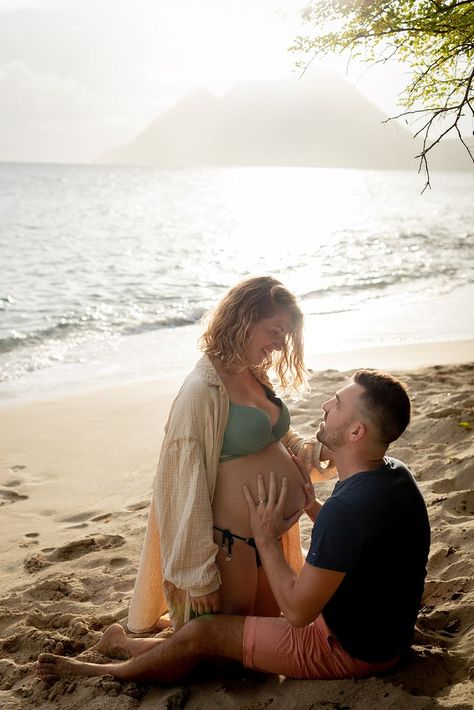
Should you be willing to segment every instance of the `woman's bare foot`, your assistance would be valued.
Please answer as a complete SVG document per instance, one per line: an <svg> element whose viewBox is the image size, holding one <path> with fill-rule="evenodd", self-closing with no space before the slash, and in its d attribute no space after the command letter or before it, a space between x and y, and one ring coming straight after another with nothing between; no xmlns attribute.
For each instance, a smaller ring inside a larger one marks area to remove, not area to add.
<svg viewBox="0 0 474 710"><path fill-rule="evenodd" d="M90 649L110 658L117 658L126 660L140 655L166 640L162 638L133 638L128 636L123 628L120 624L116 623L107 628L99 642L90 648Z"/></svg>
<svg viewBox="0 0 474 710"><path fill-rule="evenodd" d="M101 665L83 662L73 659L48 653L44 653L39 656L35 669L35 674L42 680L48 682L71 676L97 676L106 675L111 673L111 664Z"/></svg>
<svg viewBox="0 0 474 710"><path fill-rule="evenodd" d="M127 645L129 638L121 625L117 623L114 623L106 629L102 637L97 644L88 649L96 651L105 656L112 658L128 659L130 654L127 649Z"/></svg>
<svg viewBox="0 0 474 710"><path fill-rule="evenodd" d="M172 625L171 621L166 619L160 618L153 628L152 627L151 632L156 633L158 633L164 630L172 627Z"/></svg>

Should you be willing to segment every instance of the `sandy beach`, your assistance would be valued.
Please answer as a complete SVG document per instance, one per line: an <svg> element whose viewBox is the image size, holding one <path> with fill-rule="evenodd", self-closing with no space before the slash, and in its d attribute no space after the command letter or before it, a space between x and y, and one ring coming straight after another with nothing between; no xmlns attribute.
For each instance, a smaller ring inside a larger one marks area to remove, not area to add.
<svg viewBox="0 0 474 710"><path fill-rule="evenodd" d="M467 710L474 706L474 594L473 590L474 492L474 346L473 341L432 345L325 356L311 372L311 393L306 399L291 405L293 428L310 435L320 420L320 404L347 381L354 368L364 364L397 373L409 386L414 408L411 427L388 452L409 464L424 494L432 525L432 544L424 598L411 655L393 672L381 678L339 681L296 681L238 670L198 676L188 683L164 688L119 683L109 678L61 681L49 686L36 679L31 671L38 654L44 650L99 661L104 659L86 650L110 623L126 618L143 539L154 471L168 410L182 378L136 382L57 398L9 405L0 409L0 503L2 526L0 553L0 709L52 708L93 710L170 708L281 709L328 708L357 710L368 707L419 709L448 708ZM331 493L332 481L317 486L317 495L323 500ZM302 547L308 544L312 524L307 520L302 523Z"/></svg>

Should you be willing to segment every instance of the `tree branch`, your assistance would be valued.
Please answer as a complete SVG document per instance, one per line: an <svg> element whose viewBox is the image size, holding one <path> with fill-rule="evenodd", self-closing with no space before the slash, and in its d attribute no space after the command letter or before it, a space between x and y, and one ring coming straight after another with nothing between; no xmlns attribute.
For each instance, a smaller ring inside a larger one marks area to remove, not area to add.
<svg viewBox="0 0 474 710"><path fill-rule="evenodd" d="M295 48L312 55L302 74L320 54L350 50L348 66L354 57L365 59L368 65L383 64L397 56L408 62L413 76L408 80L402 98L406 110L386 119L383 123L403 118L412 117L414 137L422 140L421 149L416 157L419 161L419 172L424 169L427 180L423 190L431 187L427 156L453 130L474 163L473 151L462 136L459 124L466 112L474 118L474 0L392 0L355 0L344 2L332 2L328 0L313 0L302 13L303 20L316 27L315 37L299 36ZM342 29L336 32L333 28L335 22L342 22ZM424 107L419 109L412 108L420 101Z"/></svg>

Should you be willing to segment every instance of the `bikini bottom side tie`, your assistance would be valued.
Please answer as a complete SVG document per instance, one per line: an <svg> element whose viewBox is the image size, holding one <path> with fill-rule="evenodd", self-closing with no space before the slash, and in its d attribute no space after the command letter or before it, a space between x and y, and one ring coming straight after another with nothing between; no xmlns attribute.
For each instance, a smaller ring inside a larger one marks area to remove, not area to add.
<svg viewBox="0 0 474 710"><path fill-rule="evenodd" d="M222 533L222 538L221 547L226 553L226 561L230 561L232 557L232 547L234 543L234 538L242 541L251 547L254 548L256 557L256 564L257 568L262 566L261 560L254 537L243 537L233 533L227 529L222 529L216 526L212 527Z"/></svg>

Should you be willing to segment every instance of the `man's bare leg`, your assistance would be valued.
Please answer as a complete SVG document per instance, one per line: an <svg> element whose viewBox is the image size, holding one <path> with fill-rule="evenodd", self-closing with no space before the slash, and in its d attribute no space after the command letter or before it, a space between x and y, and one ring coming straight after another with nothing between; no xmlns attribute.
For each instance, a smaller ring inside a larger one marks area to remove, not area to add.
<svg viewBox="0 0 474 710"><path fill-rule="evenodd" d="M41 679L48 681L70 676L97 676L110 674L121 680L166 683L172 683L186 677L195 667L198 662L207 658L218 657L243 662L243 629L245 617L223 615L209 616L192 620L167 639L145 639L151 642L149 649L126 661L114 664L93 664L50 654L41 654L37 662L36 673Z"/></svg>

